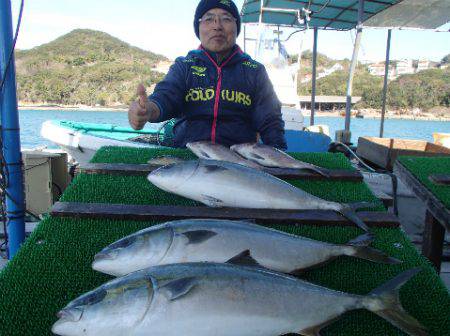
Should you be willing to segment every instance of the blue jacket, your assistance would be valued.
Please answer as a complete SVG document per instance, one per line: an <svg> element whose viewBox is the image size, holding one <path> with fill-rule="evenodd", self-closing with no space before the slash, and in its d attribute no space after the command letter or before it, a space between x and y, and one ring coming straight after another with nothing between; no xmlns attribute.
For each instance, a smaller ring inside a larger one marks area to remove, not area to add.
<svg viewBox="0 0 450 336"><path fill-rule="evenodd" d="M156 87L153 94L148 98L159 107L161 114L158 122L174 118L180 118L174 128L174 141L176 147L185 147L186 143L194 141L208 140L228 146L239 143L256 142L258 132L264 144L270 145L282 149L286 149L286 143L284 135L284 123L281 116L281 105L274 91L264 66L253 60L236 45L231 55L218 66L216 62L214 56L202 49L190 51L186 57L179 57L171 67L167 75Z"/></svg>

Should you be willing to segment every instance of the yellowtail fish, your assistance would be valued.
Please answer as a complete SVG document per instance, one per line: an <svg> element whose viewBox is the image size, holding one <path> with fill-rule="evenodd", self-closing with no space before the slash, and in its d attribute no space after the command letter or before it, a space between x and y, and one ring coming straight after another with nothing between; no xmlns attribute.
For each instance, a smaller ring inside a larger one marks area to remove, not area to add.
<svg viewBox="0 0 450 336"><path fill-rule="evenodd" d="M243 143L245 144L232 145L230 149L245 158L252 161L256 162L261 165L267 167L290 168L294 168L313 171L325 177L329 177L329 170L318 166L295 159L286 153L276 148L266 145L258 143Z"/></svg>
<svg viewBox="0 0 450 336"><path fill-rule="evenodd" d="M212 207L227 207L265 209L334 210L340 213L366 231L370 231L367 225L354 213L357 208L372 206L366 202L351 204L343 204L324 200L271 175L261 171L230 162L207 160L187 161L182 163L165 166L151 172L148 176L149 181L163 190L170 192L195 200Z"/></svg>
<svg viewBox="0 0 450 336"><path fill-rule="evenodd" d="M374 239L373 235L366 233L345 244L333 244L290 234L243 221L207 219L189 219L168 222L145 229L123 238L111 244L95 255L92 269L115 276L120 276L152 266L185 262L225 262L232 259L243 264L252 264L280 272L295 274L316 266L343 255L383 263L396 264L400 261L368 246Z"/></svg>
<svg viewBox="0 0 450 336"><path fill-rule="evenodd" d="M320 335L320 329L332 322L348 311L366 309L382 317L411 336L427 336L426 330L415 318L407 314L401 305L398 289L421 269L414 269L404 272L366 295L349 294L313 284L288 275L258 268L216 263L186 263L150 267L111 281L71 302L57 314L58 319L51 329L53 333L63 336L179 336L275 336L292 333L310 336Z"/></svg>
<svg viewBox="0 0 450 336"><path fill-rule="evenodd" d="M262 167L258 164L252 161L247 160L241 156L232 151L228 147L218 144L214 144L208 141L189 142L186 146L189 149L200 159L213 160L232 162L256 169L261 169Z"/></svg>

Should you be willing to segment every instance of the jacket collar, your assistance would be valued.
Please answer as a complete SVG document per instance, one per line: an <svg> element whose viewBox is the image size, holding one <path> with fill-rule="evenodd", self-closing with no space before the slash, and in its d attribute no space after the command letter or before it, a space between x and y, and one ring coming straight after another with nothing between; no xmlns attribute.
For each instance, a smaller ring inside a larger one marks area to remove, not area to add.
<svg viewBox="0 0 450 336"><path fill-rule="evenodd" d="M227 62L226 66L234 64L242 61L249 58L249 56L242 51L240 47L236 44L232 49L229 54L224 60L225 61L226 61L228 57L234 53L234 54L228 62ZM194 55L199 58L206 62L211 63L212 63L211 59L207 56L209 55L213 60L217 60L217 56L216 53L208 51L205 49L200 45L197 50L193 50L188 54L193 55ZM217 65L220 66L220 64Z"/></svg>

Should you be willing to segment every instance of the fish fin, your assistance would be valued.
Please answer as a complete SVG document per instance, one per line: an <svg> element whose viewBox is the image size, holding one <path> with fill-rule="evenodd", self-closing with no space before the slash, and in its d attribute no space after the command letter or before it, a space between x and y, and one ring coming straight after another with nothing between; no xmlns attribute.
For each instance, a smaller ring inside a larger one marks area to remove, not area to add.
<svg viewBox="0 0 450 336"><path fill-rule="evenodd" d="M370 309L372 305L369 304L366 308L383 318L409 335L414 336L427 336L428 333L423 325L404 310L401 304L399 296L399 290L404 284L421 271L420 267L417 268L411 269L404 272L369 293L368 297L374 298L379 301L381 301L382 309Z"/></svg>
<svg viewBox="0 0 450 336"><path fill-rule="evenodd" d="M368 232L370 231L369 227L358 217L353 208L345 204L344 203L338 212L340 213L346 218L352 222L365 231Z"/></svg>
<svg viewBox="0 0 450 336"><path fill-rule="evenodd" d="M332 318L318 325L300 331L299 334L305 336L321 336L320 331L322 329L329 325L335 321L339 319L340 316L336 316L338 317Z"/></svg>
<svg viewBox="0 0 450 336"><path fill-rule="evenodd" d="M188 244L198 244L203 242L217 235L217 233L213 231L207 230L197 230L193 231L188 231L180 233L188 238Z"/></svg>
<svg viewBox="0 0 450 336"><path fill-rule="evenodd" d="M369 232L367 233L366 233L357 237L357 238L350 240L347 244L347 245L358 246L368 246L374 241L375 237L375 236L373 233Z"/></svg>
<svg viewBox="0 0 450 336"><path fill-rule="evenodd" d="M221 200L208 195L202 194L201 196L202 200L201 201L208 206L213 207L223 207L223 201Z"/></svg>
<svg viewBox="0 0 450 336"><path fill-rule="evenodd" d="M259 160L265 161L266 159L263 157L255 153L250 153L249 157L254 159Z"/></svg>
<svg viewBox="0 0 450 336"><path fill-rule="evenodd" d="M214 163L208 163L203 166L206 171L206 173L212 173L225 171L229 170L225 167L221 166Z"/></svg>
<svg viewBox="0 0 450 336"><path fill-rule="evenodd" d="M372 248L368 246L374 239L374 235L371 233L367 233L360 236L355 239L348 242L346 246L350 246L354 248L354 253L349 256L351 256L375 262L390 264L398 264L402 262L401 260L388 256L385 252Z"/></svg>
<svg viewBox="0 0 450 336"><path fill-rule="evenodd" d="M337 256L335 257L331 257L327 260L310 266L293 270L288 272L288 274L298 277L303 275L307 272L314 269L320 268L337 258Z"/></svg>
<svg viewBox="0 0 450 336"><path fill-rule="evenodd" d="M202 150L200 150L200 155L201 153L202 158L211 159L211 156L206 152Z"/></svg>
<svg viewBox="0 0 450 336"><path fill-rule="evenodd" d="M164 294L168 300L172 301L177 299L189 293L192 289L197 283L196 279L193 277L187 277L168 282L161 286L160 289Z"/></svg>
<svg viewBox="0 0 450 336"><path fill-rule="evenodd" d="M255 266L261 268L265 268L257 262L251 255L250 250L246 250L226 261L226 263L230 264L248 266Z"/></svg>

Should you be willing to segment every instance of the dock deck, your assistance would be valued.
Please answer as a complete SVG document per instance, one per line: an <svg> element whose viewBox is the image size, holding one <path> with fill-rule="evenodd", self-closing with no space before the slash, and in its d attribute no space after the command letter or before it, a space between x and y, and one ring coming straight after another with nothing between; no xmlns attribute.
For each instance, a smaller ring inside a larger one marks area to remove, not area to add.
<svg viewBox="0 0 450 336"><path fill-rule="evenodd" d="M101 219L56 218L50 215L38 225L17 255L0 274L0 294L5 303L0 307L0 324L6 335L25 335L30 329L41 335L50 334L50 327L56 320L55 313L73 299L112 278L91 270L93 255L110 243L124 236L154 224L159 221L144 221ZM377 264L345 257L338 258L325 266L305 273L301 278L320 285L352 293L366 294L404 270L419 266L423 270L401 289L401 299L406 309L429 329L431 335L442 335L442 330L450 330L450 320L441 313L450 309L450 297L447 289L428 261L420 255L405 233L399 228L376 228L372 229L377 237L372 247L383 250L392 256L403 260L403 264L395 265ZM119 176L83 174L77 176L62 197L61 202L74 202L120 204L204 206L196 202L161 191L149 183L144 176ZM340 319L323 330L323 335L404 335L399 330L370 312L364 311L355 311L346 314ZM289 182L323 198L339 202L376 201L375 197L363 182L289 180ZM270 227L319 240L337 243L344 243L363 233L358 227L331 225L327 226L295 225L274 222ZM126 163L144 163L152 156L167 154L161 151L109 148L97 153L96 160L107 163L116 160ZM306 161L333 169L352 168L344 156L325 153L321 155L299 156ZM186 151L173 151L170 155L178 154L187 158L192 158ZM446 274L447 266L443 266L442 274ZM384 210L381 203L377 211Z"/></svg>

